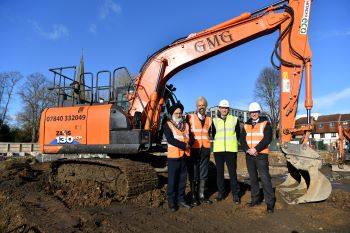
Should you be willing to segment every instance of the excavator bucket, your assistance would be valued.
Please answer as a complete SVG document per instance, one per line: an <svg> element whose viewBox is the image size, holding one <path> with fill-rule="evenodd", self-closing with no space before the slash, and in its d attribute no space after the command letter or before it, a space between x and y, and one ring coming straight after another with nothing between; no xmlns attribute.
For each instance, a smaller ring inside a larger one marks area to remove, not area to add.
<svg viewBox="0 0 350 233"><path fill-rule="evenodd" d="M276 188L281 194L283 199L289 204L298 204L302 203L322 201L328 198L332 190L331 183L319 170L323 164L319 154L307 145L303 144L301 145L289 143L284 143L281 148L283 152L286 156L288 169L289 173L285 181Z"/></svg>

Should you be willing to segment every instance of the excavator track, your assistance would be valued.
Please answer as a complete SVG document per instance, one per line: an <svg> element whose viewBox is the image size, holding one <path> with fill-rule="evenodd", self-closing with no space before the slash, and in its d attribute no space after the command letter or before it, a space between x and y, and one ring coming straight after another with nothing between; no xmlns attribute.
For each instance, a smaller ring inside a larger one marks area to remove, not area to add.
<svg viewBox="0 0 350 233"><path fill-rule="evenodd" d="M107 196L115 200L120 202L143 193L147 191L152 190L157 187L158 183L157 175L153 167L146 163L138 162L125 159L67 159L54 161L51 166L51 174L50 181L55 188L64 190L71 187L80 186L84 186L86 193L97 188L99 191L98 195Z"/></svg>

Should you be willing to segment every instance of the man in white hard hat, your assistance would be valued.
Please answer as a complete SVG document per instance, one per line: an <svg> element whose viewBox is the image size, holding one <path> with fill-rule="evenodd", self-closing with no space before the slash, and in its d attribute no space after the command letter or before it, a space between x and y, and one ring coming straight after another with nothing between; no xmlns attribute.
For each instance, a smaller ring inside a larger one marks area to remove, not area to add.
<svg viewBox="0 0 350 233"><path fill-rule="evenodd" d="M244 124L241 135L241 145L244 152L246 152L246 162L251 184L251 200L248 206L253 207L261 203L258 175L258 172L262 182L264 197L267 207L267 213L273 213L275 204L275 196L271 181L271 177L269 173L269 164L268 157L269 149L268 147L272 139L272 129L266 117L260 116L261 108L257 102L252 102L249 106L250 119Z"/></svg>
<svg viewBox="0 0 350 233"><path fill-rule="evenodd" d="M214 144L213 149L214 155L217 171L217 178L218 196L216 197L216 201L222 201L225 197L224 174L224 163L226 162L227 167L229 172L231 189L232 194L234 203L238 205L240 204L240 197L239 193L240 191L239 185L237 179L237 175L236 171L237 165L238 140L240 136L240 128L239 123L237 117L233 116L229 113L229 102L224 99L219 102L219 110L216 117L213 120L213 124L212 133L214 137Z"/></svg>

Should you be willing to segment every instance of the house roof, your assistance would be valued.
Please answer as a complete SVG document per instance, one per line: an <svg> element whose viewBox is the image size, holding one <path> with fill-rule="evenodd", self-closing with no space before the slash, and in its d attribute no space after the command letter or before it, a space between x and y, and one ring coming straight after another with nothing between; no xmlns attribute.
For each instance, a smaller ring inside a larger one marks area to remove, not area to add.
<svg viewBox="0 0 350 233"><path fill-rule="evenodd" d="M348 114L341 114L341 121L350 121L350 113Z"/></svg>
<svg viewBox="0 0 350 233"><path fill-rule="evenodd" d="M350 114L333 114L331 115L323 115L318 117L317 120L314 120L315 128L315 133L334 133L338 132L337 123L340 122L348 122L347 126L345 127L349 127L350 123ZM296 120L296 127L299 127L303 125L307 124L307 119L306 117L302 117Z"/></svg>

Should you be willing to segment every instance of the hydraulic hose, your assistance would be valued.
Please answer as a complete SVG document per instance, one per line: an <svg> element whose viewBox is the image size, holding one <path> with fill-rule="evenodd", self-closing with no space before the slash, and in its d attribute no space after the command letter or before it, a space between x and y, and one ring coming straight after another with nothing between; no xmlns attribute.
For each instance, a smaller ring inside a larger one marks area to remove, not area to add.
<svg viewBox="0 0 350 233"><path fill-rule="evenodd" d="M279 36L276 42L275 47L271 55L271 63L274 68L279 69L280 69L280 66L276 65L274 61L274 55L280 61L282 65L290 67L301 67L306 61L306 59L293 48L291 41L291 33L294 22L294 12L292 8L286 5L280 7L280 9L285 9L286 12L291 16L291 20L286 28L282 32ZM303 64L296 64L292 62L285 60L280 56L279 51L282 39L288 35L288 42L290 50L291 53L303 62Z"/></svg>

